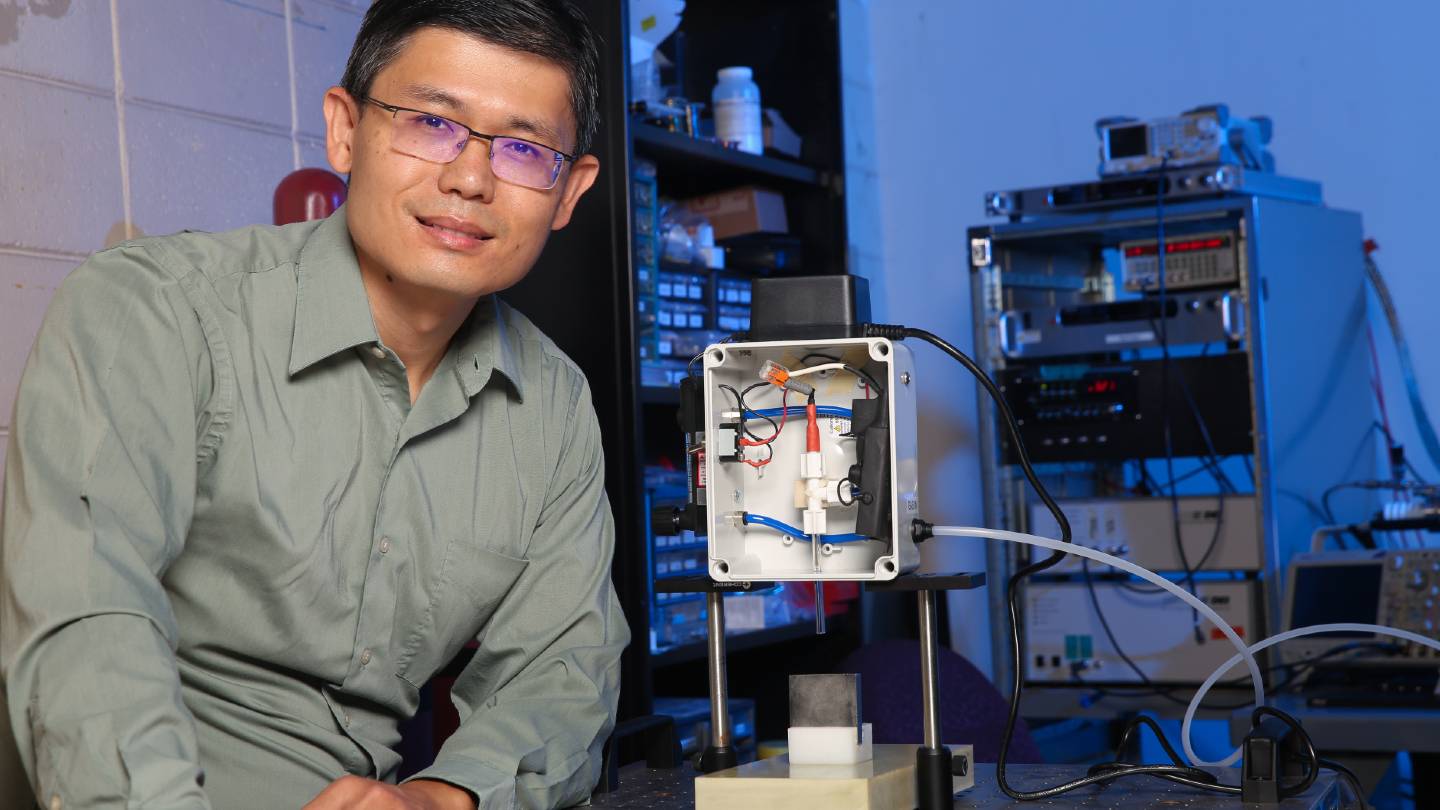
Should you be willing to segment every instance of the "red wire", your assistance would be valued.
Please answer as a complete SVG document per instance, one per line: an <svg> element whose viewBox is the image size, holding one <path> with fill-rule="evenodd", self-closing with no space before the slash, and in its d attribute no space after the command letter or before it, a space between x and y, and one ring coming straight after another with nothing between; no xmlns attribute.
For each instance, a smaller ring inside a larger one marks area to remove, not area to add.
<svg viewBox="0 0 1440 810"><path fill-rule="evenodd" d="M807 452L815 453L820 451L820 443L817 419L816 405L812 397L806 406L807 420Z"/></svg>

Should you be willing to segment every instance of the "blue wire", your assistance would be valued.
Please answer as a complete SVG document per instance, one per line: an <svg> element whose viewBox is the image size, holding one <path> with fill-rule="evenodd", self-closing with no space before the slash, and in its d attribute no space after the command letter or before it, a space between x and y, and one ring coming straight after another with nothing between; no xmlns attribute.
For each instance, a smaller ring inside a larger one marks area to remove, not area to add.
<svg viewBox="0 0 1440 810"><path fill-rule="evenodd" d="M817 416L839 417L849 419L853 417L851 409L835 406L817 406ZM757 410L745 410L745 419L778 418L782 412L782 408L772 408ZM807 409L803 406L788 406L788 417L804 417Z"/></svg>
<svg viewBox="0 0 1440 810"><path fill-rule="evenodd" d="M794 526L766 516L749 513L741 513L744 524L755 524L768 527L795 538L807 541L811 538L800 529ZM872 539L863 535L853 533L821 535L822 541L833 544L839 544L866 541Z"/></svg>

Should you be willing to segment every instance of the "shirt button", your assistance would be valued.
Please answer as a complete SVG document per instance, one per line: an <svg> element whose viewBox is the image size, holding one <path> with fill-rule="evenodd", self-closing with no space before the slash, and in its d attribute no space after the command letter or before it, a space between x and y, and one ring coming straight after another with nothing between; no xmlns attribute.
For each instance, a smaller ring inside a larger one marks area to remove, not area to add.
<svg viewBox="0 0 1440 810"><path fill-rule="evenodd" d="M371 354L378 359L386 359L386 351L378 345L375 345L370 347Z"/></svg>
<svg viewBox="0 0 1440 810"><path fill-rule="evenodd" d="M379 549L382 554L388 553L392 544L388 537L382 537L379 544Z"/></svg>
<svg viewBox="0 0 1440 810"><path fill-rule="evenodd" d="M362 651L360 658L360 664L363 666L368 665L372 657L372 653L371 649L367 648Z"/></svg>
<svg viewBox="0 0 1440 810"><path fill-rule="evenodd" d="M343 725L348 729L351 725L351 716L347 713L342 714L343 720Z"/></svg>

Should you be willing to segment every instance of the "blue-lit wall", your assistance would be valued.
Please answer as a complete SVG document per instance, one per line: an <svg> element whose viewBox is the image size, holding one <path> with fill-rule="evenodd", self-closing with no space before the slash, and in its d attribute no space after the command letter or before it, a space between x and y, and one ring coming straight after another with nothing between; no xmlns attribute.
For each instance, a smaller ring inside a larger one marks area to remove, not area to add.
<svg viewBox="0 0 1440 810"><path fill-rule="evenodd" d="M1280 173L1323 182L1327 205L1362 212L1367 234L1382 245L1376 257L1394 292L1426 399L1440 405L1440 318L1433 314L1440 297L1440 259L1432 248L1440 199L1440 51L1433 38L1440 25L1440 4L1416 0L1376 3L1335 0L1159 2L1155 0L984 2L953 0L843 0L849 212L853 268L871 279L877 319L927 327L966 347L972 346L964 228L983 221L981 199L985 191L1093 178L1097 162L1093 120L1110 115L1163 116L1205 103L1224 102L1238 115L1270 115L1276 124L1272 150ZM973 384L933 351L920 349L923 505L932 521L977 523L982 519ZM1423 475L1438 473L1420 447L1382 317L1372 308L1390 419ZM990 620L982 593L950 600L954 647L988 669ZM929 544L933 565L983 567L983 548ZM1289 328L1322 329L1324 324L1294 324Z"/></svg>

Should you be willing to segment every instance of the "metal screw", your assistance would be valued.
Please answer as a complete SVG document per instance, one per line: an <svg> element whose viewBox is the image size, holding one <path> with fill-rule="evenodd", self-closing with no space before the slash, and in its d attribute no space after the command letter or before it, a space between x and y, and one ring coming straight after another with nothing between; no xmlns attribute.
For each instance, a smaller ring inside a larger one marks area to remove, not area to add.
<svg viewBox="0 0 1440 810"><path fill-rule="evenodd" d="M740 503L742 500L742 492L736 488L733 493L733 499L736 503Z"/></svg>
<svg viewBox="0 0 1440 810"><path fill-rule="evenodd" d="M901 380L902 384L909 385L911 377L908 372L903 372L901 375Z"/></svg>

